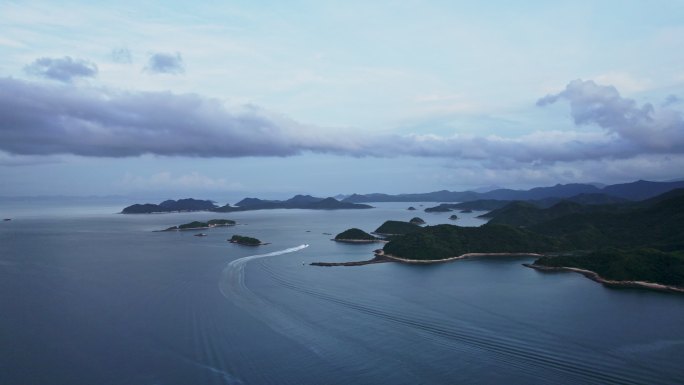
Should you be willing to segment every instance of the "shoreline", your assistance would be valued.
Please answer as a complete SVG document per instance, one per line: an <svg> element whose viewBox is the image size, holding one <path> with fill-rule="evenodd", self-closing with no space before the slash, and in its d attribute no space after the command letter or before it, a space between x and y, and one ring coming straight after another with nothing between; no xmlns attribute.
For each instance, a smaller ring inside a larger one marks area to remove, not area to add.
<svg viewBox="0 0 684 385"><path fill-rule="evenodd" d="M581 274L595 282L600 283L608 287L617 288L633 288L684 294L684 287L674 286L651 282L643 281L622 281L610 280L602 277L597 273L593 271L579 268L569 267L555 267L531 264L523 264L523 266L544 272L573 272Z"/></svg>
<svg viewBox="0 0 684 385"><path fill-rule="evenodd" d="M183 231L202 230L213 229L211 228L222 227L228 227L237 226L237 222L236 224L232 224L218 225L202 227L184 228L183 229L179 228L172 228L161 230L155 230L155 232L164 232Z"/></svg>
<svg viewBox="0 0 684 385"><path fill-rule="evenodd" d="M372 264L382 263L395 262L393 260L386 258L382 256L377 256L372 259L363 261L339 262L313 262L308 265L315 266L331 267L342 266L360 266Z"/></svg>
<svg viewBox="0 0 684 385"><path fill-rule="evenodd" d="M374 251L374 255L384 257L401 263L416 264L425 264L442 263L473 258L491 256L519 256L542 257L542 254L534 253L468 253L453 257L443 259L431 260L417 260L401 258L390 254L385 254L382 248Z"/></svg>
<svg viewBox="0 0 684 385"><path fill-rule="evenodd" d="M345 243L387 243L390 241L379 239L370 240L354 239L334 239L334 238L330 241Z"/></svg>
<svg viewBox="0 0 684 385"><path fill-rule="evenodd" d="M428 264L443 263L473 258L489 256L508 256L531 257L540 257L544 255L536 253L468 253L458 256L444 259L434 260L414 260L402 258L389 254L385 254L382 249L378 249L374 251L374 258L369 260L348 262L316 262L310 263L310 265L317 266L358 266L377 263L390 262L394 262L410 264Z"/></svg>

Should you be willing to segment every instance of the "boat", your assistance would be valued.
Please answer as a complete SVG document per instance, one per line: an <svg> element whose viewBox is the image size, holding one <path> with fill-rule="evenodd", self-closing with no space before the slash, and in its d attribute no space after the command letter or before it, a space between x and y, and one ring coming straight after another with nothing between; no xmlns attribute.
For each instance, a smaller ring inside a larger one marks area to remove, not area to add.
<svg viewBox="0 0 684 385"><path fill-rule="evenodd" d="M4 218L3 221L10 221L13 219L9 218Z"/></svg>
<svg viewBox="0 0 684 385"><path fill-rule="evenodd" d="M197 233L199 234L194 234L194 236L199 237L204 237L208 235L204 233Z"/></svg>

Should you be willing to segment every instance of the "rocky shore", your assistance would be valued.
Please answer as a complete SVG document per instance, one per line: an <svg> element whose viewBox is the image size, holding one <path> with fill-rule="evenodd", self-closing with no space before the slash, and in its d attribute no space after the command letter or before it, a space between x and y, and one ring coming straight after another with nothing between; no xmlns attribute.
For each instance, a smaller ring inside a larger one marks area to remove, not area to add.
<svg viewBox="0 0 684 385"><path fill-rule="evenodd" d="M531 264L523 264L523 266L546 272L575 272L581 274L594 281L602 284L608 287L619 288L635 288L652 290L676 293L684 293L684 287L666 285L652 282L638 281L618 281L605 279L595 272L583 269L570 267L553 267Z"/></svg>

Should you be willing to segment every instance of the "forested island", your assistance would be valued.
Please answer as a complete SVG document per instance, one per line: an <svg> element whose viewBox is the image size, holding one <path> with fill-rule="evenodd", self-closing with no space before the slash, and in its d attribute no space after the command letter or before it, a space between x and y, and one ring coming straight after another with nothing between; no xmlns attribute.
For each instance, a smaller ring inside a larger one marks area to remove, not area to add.
<svg viewBox="0 0 684 385"><path fill-rule="evenodd" d="M161 231L175 231L192 230L207 229L217 227L222 227L233 226L237 223L235 221L226 219L213 219L206 222L196 221L175 226L170 227Z"/></svg>
<svg viewBox="0 0 684 385"><path fill-rule="evenodd" d="M356 228L352 228L347 230L346 230L341 233L337 234L333 240L338 242L357 243L369 243L381 241L381 239L373 236L360 229Z"/></svg>
<svg viewBox="0 0 684 385"><path fill-rule="evenodd" d="M189 199L169 200L164 201L159 204L152 204L148 203L144 204L135 204L127 207L122 210L122 214L143 214L158 213L181 212L204 211L210 211L218 207L213 201L207 200L199 200L188 198Z"/></svg>
<svg viewBox="0 0 684 385"><path fill-rule="evenodd" d="M266 243L261 242L259 239L251 237L238 235L234 235L228 240L230 243L234 243L247 246L254 246L265 245Z"/></svg>
<svg viewBox="0 0 684 385"><path fill-rule="evenodd" d="M168 200L158 204L135 204L127 207L122 210L122 214L144 214L197 211L228 212L235 212L270 209L300 209L323 210L356 209L369 209L374 207L366 204L359 204L339 201L334 198L319 198L308 195L297 195L292 198L283 201L275 200L264 200L256 198L246 198L237 203L234 207L229 204L219 207L213 201L192 199Z"/></svg>

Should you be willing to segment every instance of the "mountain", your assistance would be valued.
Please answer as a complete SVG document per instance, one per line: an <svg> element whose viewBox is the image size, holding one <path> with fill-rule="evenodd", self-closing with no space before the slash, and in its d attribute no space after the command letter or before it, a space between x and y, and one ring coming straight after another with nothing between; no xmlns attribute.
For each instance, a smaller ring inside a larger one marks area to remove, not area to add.
<svg viewBox="0 0 684 385"><path fill-rule="evenodd" d="M376 193L363 195L359 194L354 194L343 200L355 203L380 202L463 202L487 199L488 200L502 200L506 201L519 200L527 201L532 200L540 200L550 198L568 198L584 194L588 195L599 194L630 200L640 200L647 199L677 188L684 188L684 181L664 182L636 181L636 182L612 185L601 188L599 184L559 184L548 187L537 187L527 190L499 189L481 193L474 191L457 192L444 190L426 193L392 195Z"/></svg>
<svg viewBox="0 0 684 385"><path fill-rule="evenodd" d="M164 213L167 212L194 211L207 211L219 207L214 202L207 200L199 200L188 198L189 199L169 200L164 201L159 204L135 204L127 207L122 210L122 214Z"/></svg>
<svg viewBox="0 0 684 385"><path fill-rule="evenodd" d="M490 222L477 228L467 228L450 225L429 226L392 239L383 249L386 253L411 259L441 259L456 256L468 252L492 253L497 252L534 252L594 250L610 247L625 249L650 248L668 252L684 250L684 189L665 194L653 199L647 204L640 202L617 205L583 205L573 202L563 201L549 208L540 208L528 202L513 202L492 212L493 217Z"/></svg>
<svg viewBox="0 0 684 385"><path fill-rule="evenodd" d="M618 184L612 185L605 187L602 191L607 194L631 200L638 201L654 197L675 189L684 188L684 181L664 182L656 182L640 180L632 183Z"/></svg>

